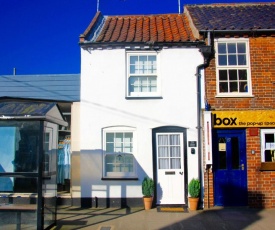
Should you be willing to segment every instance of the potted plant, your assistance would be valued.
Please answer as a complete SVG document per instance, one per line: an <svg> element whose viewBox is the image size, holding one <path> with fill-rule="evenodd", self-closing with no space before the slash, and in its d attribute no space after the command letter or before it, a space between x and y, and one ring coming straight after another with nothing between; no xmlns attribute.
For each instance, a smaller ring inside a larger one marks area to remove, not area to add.
<svg viewBox="0 0 275 230"><path fill-rule="evenodd" d="M200 181L197 179L193 178L189 183L188 186L188 190L190 197L188 197L189 205L189 210L197 210L198 206L200 191Z"/></svg>
<svg viewBox="0 0 275 230"><path fill-rule="evenodd" d="M143 198L145 210L147 210L151 209L152 205L154 189L154 182L152 178L146 177L145 177L142 183L142 188Z"/></svg>

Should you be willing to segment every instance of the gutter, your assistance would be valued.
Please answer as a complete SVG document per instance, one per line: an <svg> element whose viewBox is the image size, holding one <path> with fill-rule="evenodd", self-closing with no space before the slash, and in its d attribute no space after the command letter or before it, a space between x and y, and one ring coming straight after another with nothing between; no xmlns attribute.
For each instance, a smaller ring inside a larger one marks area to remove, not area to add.
<svg viewBox="0 0 275 230"><path fill-rule="evenodd" d="M222 30L208 29L209 30L205 29L207 30L199 30L200 33L217 32L215 33L240 33L257 32L275 32L275 29L250 29L240 30L242 29L236 30L232 29L228 30L226 29Z"/></svg>
<svg viewBox="0 0 275 230"><path fill-rule="evenodd" d="M202 144L201 142L202 140L201 113L201 76L200 71L208 66L209 64L210 59L213 52L212 47L211 45L207 45L200 47L199 51L200 51L204 58L204 63L197 66L196 70L197 84L197 121L198 141L198 173L200 182L202 182L203 176L202 165L203 164L202 159L202 148L201 150ZM200 193L202 198L203 191L202 187L202 183L201 184Z"/></svg>

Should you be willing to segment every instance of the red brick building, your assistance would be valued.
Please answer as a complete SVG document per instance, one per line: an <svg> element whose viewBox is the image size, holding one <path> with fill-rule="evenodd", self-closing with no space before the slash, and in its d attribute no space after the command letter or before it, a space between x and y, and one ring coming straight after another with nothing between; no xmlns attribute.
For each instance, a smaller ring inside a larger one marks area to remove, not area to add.
<svg viewBox="0 0 275 230"><path fill-rule="evenodd" d="M205 70L205 98L207 103L206 110L202 112L204 148L203 152L204 182L204 208L215 206L241 206L275 208L275 92L275 3L255 3L253 4L223 4L201 5L185 5L184 13L188 16L195 35L213 47L213 56Z"/></svg>

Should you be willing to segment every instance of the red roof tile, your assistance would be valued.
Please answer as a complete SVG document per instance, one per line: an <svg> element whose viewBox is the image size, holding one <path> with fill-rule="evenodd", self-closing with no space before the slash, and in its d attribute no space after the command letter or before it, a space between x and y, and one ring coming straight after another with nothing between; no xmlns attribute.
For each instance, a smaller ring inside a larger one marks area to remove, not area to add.
<svg viewBox="0 0 275 230"><path fill-rule="evenodd" d="M193 35L189 26L188 20L186 16L181 14L172 14L150 15L142 15L120 16L109 16L104 18L101 14L97 14L96 17L85 31L85 32L82 36L82 42L86 41L99 43L120 42L183 42L194 41L196 40ZM93 40L89 37L91 33L94 33L98 28L99 33L95 35L97 36L92 35ZM100 20L100 16L103 23L95 22Z"/></svg>

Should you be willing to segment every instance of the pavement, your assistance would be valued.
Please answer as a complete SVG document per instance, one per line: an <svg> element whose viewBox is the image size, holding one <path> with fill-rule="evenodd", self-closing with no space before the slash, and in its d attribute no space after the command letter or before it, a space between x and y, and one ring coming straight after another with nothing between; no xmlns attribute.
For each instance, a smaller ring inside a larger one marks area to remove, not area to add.
<svg viewBox="0 0 275 230"><path fill-rule="evenodd" d="M205 230L239 230L243 229L256 230L275 230L275 209L255 209L244 207L228 208L216 207L208 209L194 211L180 212L159 212L157 208L154 208L150 210L145 210L142 208L92 208L84 209L72 206L62 206L58 208L57 217L57 225L50 230L74 230L78 229L93 230L178 230L183 229L190 230L194 229Z"/></svg>

